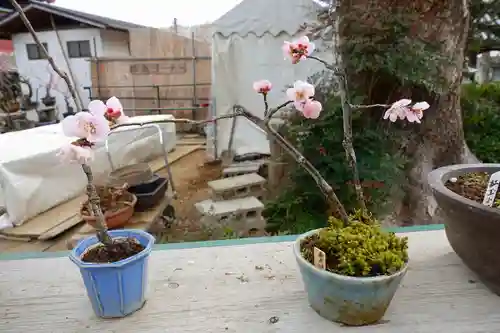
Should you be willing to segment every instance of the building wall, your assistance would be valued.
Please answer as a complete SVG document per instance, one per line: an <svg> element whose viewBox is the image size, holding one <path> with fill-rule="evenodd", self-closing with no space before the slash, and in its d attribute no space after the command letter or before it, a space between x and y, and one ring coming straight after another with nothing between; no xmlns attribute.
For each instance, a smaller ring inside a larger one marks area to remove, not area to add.
<svg viewBox="0 0 500 333"><path fill-rule="evenodd" d="M21 33L13 36L13 41L15 60L19 73L29 79L34 91L32 100L41 100L45 95L45 86L49 82L51 73L53 73L47 60L32 60L28 59L26 44L34 43L33 39L29 33ZM128 40L122 40L118 38L120 33L115 34L109 30L102 34L100 29L90 28L82 29L59 30L59 34L63 44L64 52L68 53L67 46L67 42L72 41L89 41L92 57L103 57L111 55L115 56L122 54L125 56L129 54L128 47ZM90 61L86 58L69 58L70 65L75 79L74 83L83 100L84 108L89 102L89 92L84 87L90 87L92 83L91 78ZM56 35L55 31L46 31L37 33L42 43L47 43L49 53L56 63L61 69L69 74L67 65ZM66 111L66 104L64 100L64 96L70 96L65 82L54 73L55 82L50 94L56 97L58 107L61 113Z"/></svg>
<svg viewBox="0 0 500 333"><path fill-rule="evenodd" d="M120 31L110 30L101 30L100 33L103 49L103 57L112 57L129 56L130 52L129 33Z"/></svg>

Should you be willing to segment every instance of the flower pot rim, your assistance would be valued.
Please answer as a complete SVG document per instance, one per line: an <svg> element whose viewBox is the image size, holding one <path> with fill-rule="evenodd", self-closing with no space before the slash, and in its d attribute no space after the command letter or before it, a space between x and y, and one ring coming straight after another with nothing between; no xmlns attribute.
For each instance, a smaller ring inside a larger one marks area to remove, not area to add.
<svg viewBox="0 0 500 333"><path fill-rule="evenodd" d="M394 278L401 275L405 274L408 268L408 262L398 271L393 274L389 275L384 275L368 277L358 277L348 276L342 275L317 268L306 260L301 254L300 249L301 241L307 237L317 233L324 228L319 228L307 232L303 234L299 235L294 243L293 248L294 253L297 259L301 264L306 266L317 274L321 275L324 277L333 277L338 280L342 280L346 282L363 284L367 282L378 282L383 281Z"/></svg>
<svg viewBox="0 0 500 333"><path fill-rule="evenodd" d="M432 190L463 204L477 209L484 210L492 214L500 214L500 210L497 208L490 207L464 197L452 191L445 186L445 182L454 176L466 173L467 172L485 172L493 170L491 169L496 169L496 171L500 171L500 164L496 163L477 163L473 164L455 164L441 167L431 171L427 176L428 183Z"/></svg>
<svg viewBox="0 0 500 333"><path fill-rule="evenodd" d="M148 242L142 251L128 258L112 263L90 263L82 261L80 256L76 255L76 249L80 247L86 241L92 240L97 242L86 247L83 252L84 253L98 242L97 237L96 235L89 236L79 241L77 245L71 251L69 255L70 260L74 262L80 269L85 268L119 268L143 258L150 254L155 240L154 236L144 231L137 229L122 229L118 230L112 230L107 233L113 238L119 238L126 237L127 234L133 234L128 236L133 238L138 235L145 237L148 241Z"/></svg>
<svg viewBox="0 0 500 333"><path fill-rule="evenodd" d="M106 212L104 215L105 219L112 218L123 213L125 211L129 209L133 209L137 203L137 198L134 194L127 191L125 191L125 194L131 195L130 196L132 200L131 205L128 205L118 210L111 213ZM83 218L87 220L91 220L95 221L96 219L94 215L87 215L82 213L83 207L83 205L80 209L80 214Z"/></svg>

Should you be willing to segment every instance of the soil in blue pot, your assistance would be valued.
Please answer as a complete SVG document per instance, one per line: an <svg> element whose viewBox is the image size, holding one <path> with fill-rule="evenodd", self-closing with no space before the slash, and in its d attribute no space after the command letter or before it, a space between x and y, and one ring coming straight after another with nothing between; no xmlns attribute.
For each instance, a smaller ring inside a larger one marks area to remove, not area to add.
<svg viewBox="0 0 500 333"><path fill-rule="evenodd" d="M115 240L111 245L103 246L97 246L89 250L82 256L81 261L89 263L110 263L117 262L124 259L131 257L139 253L144 250L144 246L132 238L127 238Z"/></svg>

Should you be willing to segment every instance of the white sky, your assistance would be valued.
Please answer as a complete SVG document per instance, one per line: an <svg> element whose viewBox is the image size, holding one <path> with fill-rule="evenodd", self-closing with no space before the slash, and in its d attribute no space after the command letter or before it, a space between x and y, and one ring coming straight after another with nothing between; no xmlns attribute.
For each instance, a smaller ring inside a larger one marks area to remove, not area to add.
<svg viewBox="0 0 500 333"><path fill-rule="evenodd" d="M136 0L56 0L54 4L63 7L80 11L126 21L138 24L156 27L167 27L171 26L174 18L177 18L179 25L188 26L211 22L220 17L242 1L240 0Z"/></svg>

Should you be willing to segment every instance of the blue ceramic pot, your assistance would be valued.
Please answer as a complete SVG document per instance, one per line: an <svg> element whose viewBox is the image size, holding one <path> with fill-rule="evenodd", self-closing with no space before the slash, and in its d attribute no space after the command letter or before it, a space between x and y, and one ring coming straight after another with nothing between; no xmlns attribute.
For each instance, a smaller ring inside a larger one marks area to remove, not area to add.
<svg viewBox="0 0 500 333"><path fill-rule="evenodd" d="M92 236L82 240L78 244L70 253L70 258L79 268L90 300L94 311L97 316L104 318L114 318L126 316L142 308L146 300L146 296L148 261L155 240L153 236L141 230L116 230L108 232L112 238L121 237L130 237L139 241L146 249L131 257L117 262L104 264L90 263L83 262L81 258L86 251L98 243L97 236Z"/></svg>
<svg viewBox="0 0 500 333"><path fill-rule="evenodd" d="M407 264L401 271L389 276L365 277L361 278L345 276L318 269L303 258L300 252L300 244L303 239L317 232L322 229L315 229L298 237L294 245L294 252L302 277L311 307L321 316L331 321L351 326L359 326L373 324L380 320L384 315L399 285L407 270Z"/></svg>

